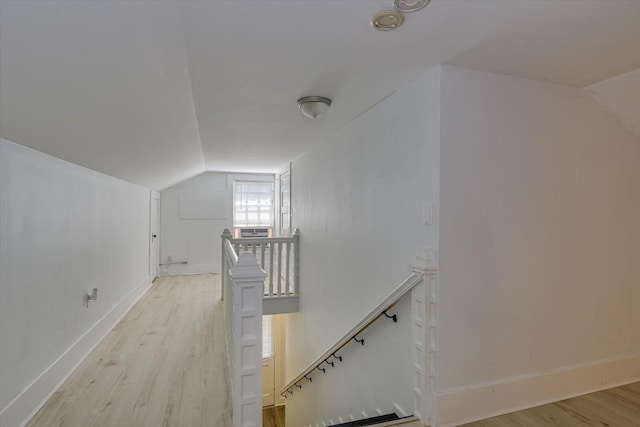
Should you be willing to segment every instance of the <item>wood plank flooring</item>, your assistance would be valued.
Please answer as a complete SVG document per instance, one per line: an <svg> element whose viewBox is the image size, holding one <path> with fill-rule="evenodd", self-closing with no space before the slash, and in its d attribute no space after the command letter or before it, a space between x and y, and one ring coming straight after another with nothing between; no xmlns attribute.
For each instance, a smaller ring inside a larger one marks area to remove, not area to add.
<svg viewBox="0 0 640 427"><path fill-rule="evenodd" d="M161 277L152 287L95 349L27 425L29 427L90 427L192 427L207 426L226 427L232 425L222 306L219 302L220 288L219 275L204 275Z"/></svg>
<svg viewBox="0 0 640 427"><path fill-rule="evenodd" d="M500 416L464 425L468 427L640 427L640 382L632 384L582 396Z"/></svg>
<svg viewBox="0 0 640 427"><path fill-rule="evenodd" d="M27 427L228 427L232 426L222 306L219 302L220 289L219 274L161 277L123 319L91 353L27 425ZM640 427L640 382L472 423L468 427ZM284 406L263 411L263 427L284 427Z"/></svg>
<svg viewBox="0 0 640 427"><path fill-rule="evenodd" d="M263 409L263 427L285 427L285 406L282 405L280 406L271 407Z"/></svg>

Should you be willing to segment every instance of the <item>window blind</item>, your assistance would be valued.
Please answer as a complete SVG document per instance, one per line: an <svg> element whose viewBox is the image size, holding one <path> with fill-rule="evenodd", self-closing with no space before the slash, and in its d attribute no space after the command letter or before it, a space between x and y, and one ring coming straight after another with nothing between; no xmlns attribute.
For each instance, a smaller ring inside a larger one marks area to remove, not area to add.
<svg viewBox="0 0 640 427"><path fill-rule="evenodd" d="M234 196L233 227L271 227L273 224L273 198L274 194L273 187L273 183L268 182L234 181Z"/></svg>

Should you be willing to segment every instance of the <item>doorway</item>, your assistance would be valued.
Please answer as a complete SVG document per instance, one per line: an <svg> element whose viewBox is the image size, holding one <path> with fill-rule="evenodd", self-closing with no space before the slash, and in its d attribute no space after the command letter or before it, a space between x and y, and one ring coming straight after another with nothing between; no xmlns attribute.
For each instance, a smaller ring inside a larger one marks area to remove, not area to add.
<svg viewBox="0 0 640 427"><path fill-rule="evenodd" d="M150 233L149 231L150 239L149 262L149 275L152 279L158 277L159 259L159 205L159 194L151 192L150 197Z"/></svg>
<svg viewBox="0 0 640 427"><path fill-rule="evenodd" d="M285 341L285 319L286 315L281 314L279 315L273 315L263 316L263 407L277 406L285 404L285 399L280 396L279 391L284 385L284 378L285 356L284 347Z"/></svg>
<svg viewBox="0 0 640 427"><path fill-rule="evenodd" d="M291 235L291 166L290 164L278 173L278 201L279 199L278 208L278 228L279 236L286 237Z"/></svg>

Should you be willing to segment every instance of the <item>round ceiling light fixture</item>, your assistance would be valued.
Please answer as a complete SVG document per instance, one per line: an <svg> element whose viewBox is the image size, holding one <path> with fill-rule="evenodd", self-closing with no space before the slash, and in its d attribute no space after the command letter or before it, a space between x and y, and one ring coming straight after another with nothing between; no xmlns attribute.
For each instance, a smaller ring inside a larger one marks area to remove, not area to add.
<svg viewBox="0 0 640 427"><path fill-rule="evenodd" d="M399 11L395 10L391 10L387 11L382 11L373 16L371 20L371 24L374 29L381 31L388 31L393 30L401 26L404 21L404 17Z"/></svg>
<svg viewBox="0 0 640 427"><path fill-rule="evenodd" d="M430 2L430 0L394 0L394 5L395 9L401 12L405 13L409 13L417 11L422 9L427 6Z"/></svg>
<svg viewBox="0 0 640 427"><path fill-rule="evenodd" d="M325 115L328 109L332 102L329 98L318 96L307 96L300 98L297 102L299 107L301 111L306 117L314 119Z"/></svg>

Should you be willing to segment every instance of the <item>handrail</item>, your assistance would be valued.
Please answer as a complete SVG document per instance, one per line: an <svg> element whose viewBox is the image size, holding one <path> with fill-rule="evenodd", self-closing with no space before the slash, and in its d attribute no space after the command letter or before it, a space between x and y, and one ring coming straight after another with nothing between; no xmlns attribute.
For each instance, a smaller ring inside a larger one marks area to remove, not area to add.
<svg viewBox="0 0 640 427"><path fill-rule="evenodd" d="M222 240L221 277L221 300L224 301L225 299L225 289L227 282L229 273L228 270L236 266L238 261L238 255L233 248L229 241L230 233L226 228L221 236Z"/></svg>
<svg viewBox="0 0 640 427"><path fill-rule="evenodd" d="M425 276L436 274L437 269L425 269L427 270L413 273L406 279L383 300L368 314L350 330L345 334L333 345L309 365L297 376L280 390L280 394L283 395L311 373L335 354L365 330L379 318L387 313L384 313L394 306L404 295L418 284L423 281Z"/></svg>
<svg viewBox="0 0 640 427"><path fill-rule="evenodd" d="M234 256L236 261L242 251L248 251L259 257L259 266L269 274L264 290L264 297L269 298L295 298L294 304L297 312L297 298L299 294L300 276L299 272L300 258L300 231L296 228L290 237L262 237L234 238L230 230L226 228L221 235L222 241L222 279L226 280L227 264L234 264ZM224 290L221 295L224 299Z"/></svg>
<svg viewBox="0 0 640 427"><path fill-rule="evenodd" d="M244 243L248 244L267 243L295 243L295 236L290 237L253 237L233 238L227 239L234 243Z"/></svg>
<svg viewBox="0 0 640 427"><path fill-rule="evenodd" d="M224 242L224 247L228 257L232 265L232 266L236 267L238 260L238 255L233 248L233 247L229 239L225 239Z"/></svg>

